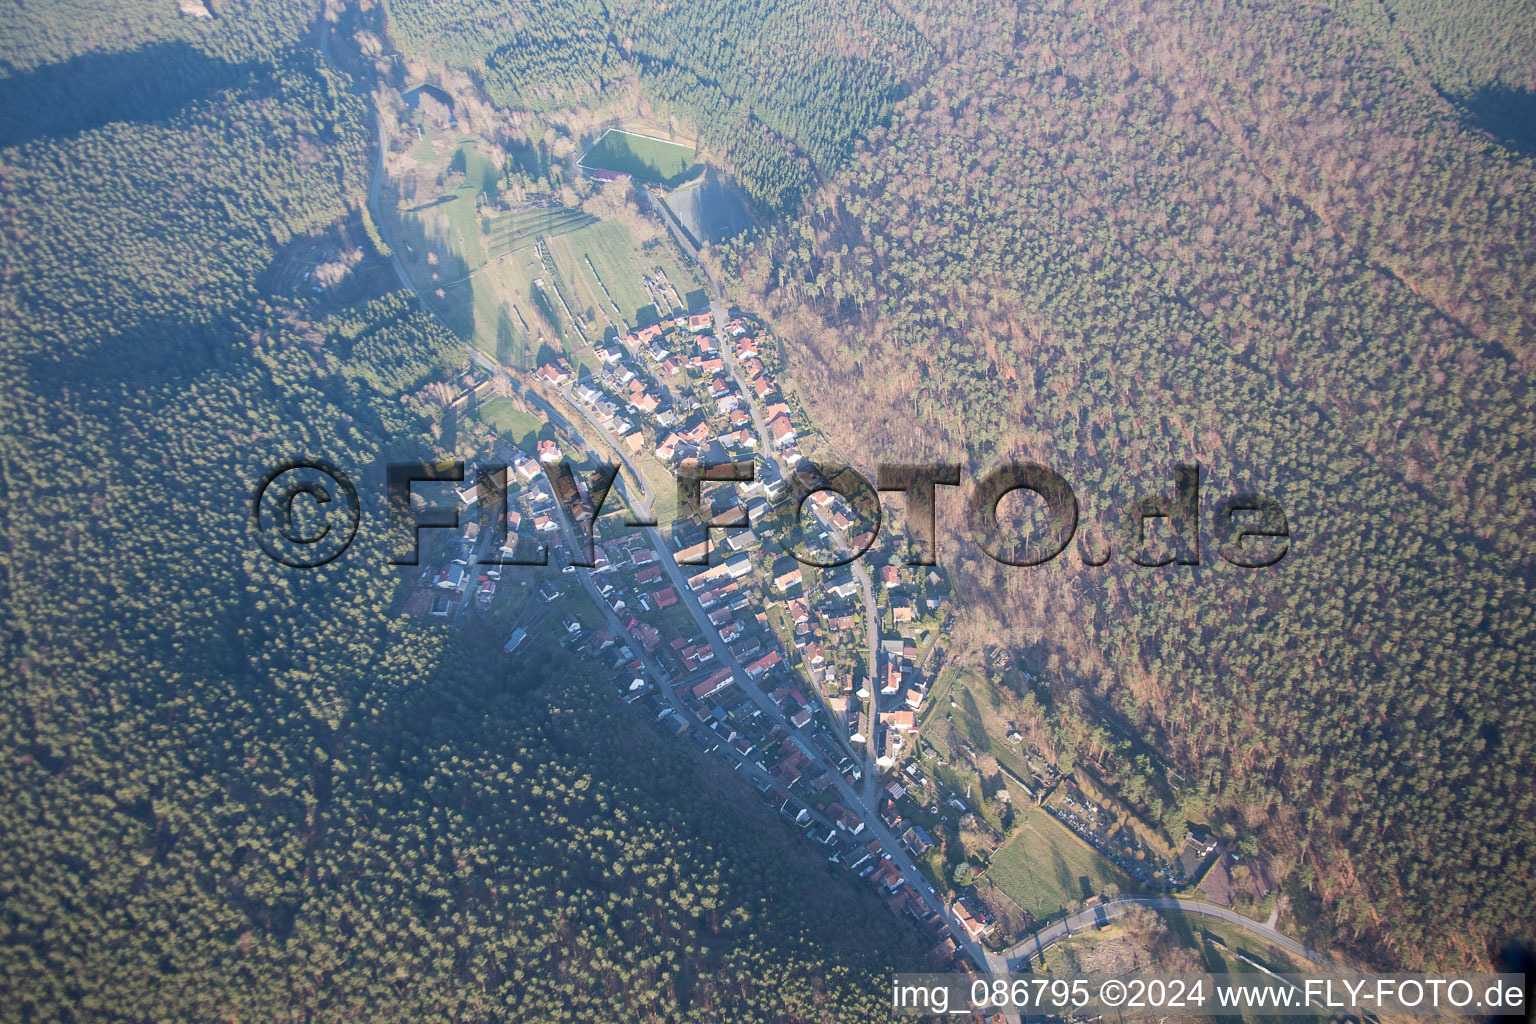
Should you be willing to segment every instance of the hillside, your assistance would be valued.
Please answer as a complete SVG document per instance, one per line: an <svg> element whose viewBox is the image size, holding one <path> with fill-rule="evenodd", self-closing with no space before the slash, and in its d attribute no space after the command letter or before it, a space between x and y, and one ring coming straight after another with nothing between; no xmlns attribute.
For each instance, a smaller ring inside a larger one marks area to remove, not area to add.
<svg viewBox="0 0 1536 1024"><path fill-rule="evenodd" d="M1043 461L1071 481L1082 504L1080 544L1043 569L1007 570L982 556L955 515L945 560L962 575L962 607L977 643L1009 638L1061 699L1078 689L1101 698L1194 781L1178 794L1123 762L1119 779L1176 838L1191 819L1255 829L1315 924L1316 936L1377 962L1477 962L1506 937L1530 935L1532 723L1532 479L1526 453L1536 440L1530 372L1536 354L1536 163L1482 131L1383 43L1382 31L1313 5L1029 4L994 26L972 9L918 11L913 20L943 47L942 64L791 226L726 260L741 287L771 303L798 346L797 371L817 417L865 458L967 459L979 469L1010 457ZM1200 462L1208 544L1199 569L1131 564L1118 516L1139 496L1170 492L1175 464ZM1248 490L1277 497L1289 516L1290 554L1273 570L1237 570L1214 556L1212 513L1219 498ZM1082 564L1108 542L1116 555L1102 570Z"/></svg>

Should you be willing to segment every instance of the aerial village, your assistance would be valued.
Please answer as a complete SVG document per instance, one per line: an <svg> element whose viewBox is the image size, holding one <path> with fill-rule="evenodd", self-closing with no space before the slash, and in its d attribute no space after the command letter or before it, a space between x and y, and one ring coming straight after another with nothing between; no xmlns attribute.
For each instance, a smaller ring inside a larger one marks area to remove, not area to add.
<svg viewBox="0 0 1536 1024"><path fill-rule="evenodd" d="M611 667L617 693L685 741L748 775L763 801L826 851L827 858L877 887L893 911L925 928L944 967L962 952L951 929L912 883L927 887L914 867L934 844L922 825L905 823L895 804L907 789L892 778L883 789L870 774L890 776L915 737L916 717L942 660L941 637L949 609L949 584L938 568L902 565L905 548L887 536L872 536L837 493L819 490L805 503L814 541L867 553L859 562L823 569L797 561L777 543L789 472L800 462L809 429L782 397L771 369L776 354L760 323L741 315L727 320L720 332L708 310L673 317L594 348L600 371L580 378L565 358L551 359L521 381L520 401L566 429L523 448L498 443L485 460L508 467L504 531L484 529L473 469L457 491L462 525L422 569L411 611L463 625L475 609L488 609L503 586L532 589L506 634L504 649L511 656L548 636L576 655ZM752 481L702 483L698 507L677 507L669 521L642 530L628 524L673 499L662 473L736 461L754 464ZM594 521L589 487L581 472L560 469L593 453L623 462L618 480ZM961 902L959 916L977 939L987 929L985 908ZM586 622L565 599L584 588L603 617ZM865 815L851 809L837 782L853 794L868 793ZM591 558L577 548L576 525L592 530ZM886 843L867 829L869 809L878 814ZM495 564L542 562L549 567L533 577L524 564Z"/></svg>
<svg viewBox="0 0 1536 1024"><path fill-rule="evenodd" d="M802 412L786 403L776 383L777 347L760 323L741 314L722 321L705 311L678 315L593 347L598 372L579 376L567 358L554 357L517 384L516 399L554 429L523 447L497 442L485 461L508 467L504 529L485 529L473 481L456 490L462 525L423 568L409 610L459 624L496 603L499 587L526 590L502 644L509 657L551 639L612 677L615 693L684 741L746 776L764 804L880 895L894 914L923 930L941 967L976 965L993 948L1043 923L1014 913L1001 933L993 907L977 888L946 877L934 847L958 827L1006 840L963 790L934 776L948 764L945 754L917 737L931 690L943 667L951 593L942 568L911 564L899 530L875 534L833 489L814 492L804 505L803 536L837 552L865 551L855 562L823 568L796 560L782 545L790 475L816 439ZM1150 891L1173 891L1192 877L1227 878L1227 855L1205 836L1161 857L1088 795L1045 765L1019 785L1039 800L1061 786L1047 812ZM730 462L752 464L751 481L701 481L695 503L676 501L675 478ZM587 467L600 459L622 467L595 515Z"/></svg>
<svg viewBox="0 0 1536 1024"><path fill-rule="evenodd" d="M756 317L715 304L690 310L660 258L626 263L640 283L599 275L591 248L579 263L591 277L588 304L540 241L533 295L573 327L516 374L478 353L457 401L469 409L494 393L537 429L490 436L479 463L507 467L505 498L488 520L473 464L456 490L460 527L423 545L423 564L404 611L471 630L495 629L508 658L526 657L551 641L612 679L617 695L679 738L748 777L762 801L927 934L941 966L974 964L1042 926L1048 910L1009 898L1010 887L971 882L1013 838L1011 802L1038 806L1062 827L1051 843L1078 843L1113 864L1056 905L1078 905L1123 887L1167 893L1224 872L1230 854L1191 836L1184 851L1160 844L1109 794L1081 789L1002 722L1010 757L987 749L994 723L958 734L951 721L967 713L956 677L968 669L946 664L953 591L944 567L920 565L905 531L860 514L845 482L813 475L841 459L782 383L786 368L780 341ZM651 323L630 325L610 286L648 300ZM808 471L824 485L801 504L792 477ZM697 256L688 235L655 203L686 258ZM605 488L593 470L616 465L618 473ZM832 557L793 558L809 549Z"/></svg>

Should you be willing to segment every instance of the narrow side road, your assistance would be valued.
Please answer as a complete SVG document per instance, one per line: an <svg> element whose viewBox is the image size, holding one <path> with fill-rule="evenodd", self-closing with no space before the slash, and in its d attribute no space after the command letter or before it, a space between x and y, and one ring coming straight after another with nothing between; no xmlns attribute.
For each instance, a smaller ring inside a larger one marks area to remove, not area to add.
<svg viewBox="0 0 1536 1024"><path fill-rule="evenodd" d="M1086 909L1044 928L1029 938L1004 951L1002 958L1011 972L1026 964L1032 958L1040 956L1047 948L1073 934L1097 927L1124 914L1133 907L1139 906L1214 918L1239 927L1295 956L1323 965L1332 963L1327 955L1288 937L1268 925L1253 921L1224 907L1179 897L1141 897L1129 896L1113 899L1098 907Z"/></svg>

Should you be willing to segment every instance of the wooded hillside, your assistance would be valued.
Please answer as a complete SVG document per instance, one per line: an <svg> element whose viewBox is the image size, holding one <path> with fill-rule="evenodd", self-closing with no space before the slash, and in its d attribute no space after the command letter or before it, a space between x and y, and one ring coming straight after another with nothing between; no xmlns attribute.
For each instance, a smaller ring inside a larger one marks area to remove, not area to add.
<svg viewBox="0 0 1536 1024"><path fill-rule="evenodd" d="M981 5L919 10L913 19L942 49L941 65L794 223L728 262L742 287L772 303L799 351L798 371L817 418L868 459L969 457L978 470L1008 457L1030 457L1058 469L1076 488L1092 554L1107 538L1117 554L1105 569L1088 568L1075 548L1041 570L1005 570L960 536L947 546L977 642L1008 637L1033 651L1055 689L1093 692L1173 758L1193 785L1149 794L1144 802L1175 834L1192 815L1255 829L1322 940L1380 962L1477 962L1502 938L1531 935L1536 696L1532 691L1533 483L1528 453L1536 442L1536 304L1536 166L1521 150L1531 138L1495 138L1399 60L1376 24L1313 6L1101 2L1029 4L995 24ZM1238 491L1275 496L1290 517L1291 553L1272 570L1235 570L1206 547L1201 568L1132 565L1118 516L1139 496L1171 492L1175 464L1201 462L1208 546L1215 502ZM1531 46L1499 37L1468 68L1508 69ZM1492 33L1493 15L1464 29Z"/></svg>

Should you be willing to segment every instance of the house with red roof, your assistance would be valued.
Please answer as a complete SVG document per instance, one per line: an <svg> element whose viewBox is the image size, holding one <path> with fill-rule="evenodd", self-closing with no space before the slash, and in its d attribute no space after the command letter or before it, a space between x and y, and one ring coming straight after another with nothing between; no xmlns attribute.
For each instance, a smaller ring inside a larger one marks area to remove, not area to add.
<svg viewBox="0 0 1536 1024"><path fill-rule="evenodd" d="M793 443L796 439L796 434L793 427L787 417L781 414L773 418L768 425L769 440L776 446L781 447Z"/></svg>
<svg viewBox="0 0 1536 1024"><path fill-rule="evenodd" d="M701 700L719 693L732 683L732 671L728 668L721 668L704 680L692 687L694 697Z"/></svg>
<svg viewBox="0 0 1536 1024"><path fill-rule="evenodd" d="M995 921L989 910L975 896L964 896L956 899L951 905L953 913L963 929L974 940L978 940L995 926Z"/></svg>
<svg viewBox="0 0 1536 1024"><path fill-rule="evenodd" d="M754 679L759 678L768 670L778 665L782 659L779 652L774 650L745 666L746 670Z"/></svg>

